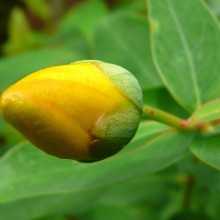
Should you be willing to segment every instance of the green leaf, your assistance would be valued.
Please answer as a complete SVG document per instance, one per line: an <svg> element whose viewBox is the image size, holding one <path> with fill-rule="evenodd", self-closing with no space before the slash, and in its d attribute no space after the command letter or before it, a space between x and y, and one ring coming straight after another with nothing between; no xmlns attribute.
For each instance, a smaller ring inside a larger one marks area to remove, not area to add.
<svg viewBox="0 0 220 220"><path fill-rule="evenodd" d="M50 7L51 7L47 1L43 0L34 1L30 0L23 0L27 6L29 10L42 19L42 20L47 21L52 18L52 11Z"/></svg>
<svg viewBox="0 0 220 220"><path fill-rule="evenodd" d="M75 28L79 29L84 35L88 40L91 40L92 36L96 23L100 20L108 13L107 9L105 5L102 1L98 0L93 0L95 1L89 1L85 2L83 1L75 7L68 11L64 17L60 24L59 30L58 30L60 33L69 32Z"/></svg>
<svg viewBox="0 0 220 220"><path fill-rule="evenodd" d="M219 18L220 18L220 4L219 0L209 0L208 3L215 15Z"/></svg>
<svg viewBox="0 0 220 220"><path fill-rule="evenodd" d="M120 152L114 156L99 162L88 164L74 161L58 159L48 155L32 146L28 142L21 143L3 156L0 161L0 174L1 178L0 185L0 202L8 202L23 198L30 198L34 196L61 194L67 192L78 192L95 188L100 188L145 174L155 172L172 164L185 156L188 152L188 146L192 139L192 134L180 133L156 122L148 122L142 124L136 136L131 143Z"/></svg>
<svg viewBox="0 0 220 220"><path fill-rule="evenodd" d="M133 14L122 13L118 13L108 17L99 24L95 32L94 41L94 49L95 58L119 65L127 69L134 74L137 78L140 84L143 89L161 86L162 84L160 80L151 56L149 34L149 29L146 18L138 16Z"/></svg>
<svg viewBox="0 0 220 220"><path fill-rule="evenodd" d="M123 11L127 10L126 11L136 12L140 14L146 14L146 1L144 0L138 0L140 1L134 0L118 0L120 1L115 1L114 11L120 11L125 10Z"/></svg>
<svg viewBox="0 0 220 220"><path fill-rule="evenodd" d="M111 186L108 190L102 197L99 201L99 202L107 204L123 205L127 205L134 204L138 202L149 200L152 202L154 201L154 202L158 201L158 197L165 191L169 191L171 187L172 188L169 183L174 181L174 178L168 173L164 172L156 175L155 174L151 175L147 174L148 175L143 175L132 179L128 181L119 183Z"/></svg>
<svg viewBox="0 0 220 220"><path fill-rule="evenodd" d="M7 40L3 45L2 50L7 54L16 54L26 50L40 45L40 34L37 34L32 30L27 17L26 16L25 11L18 7L14 7L10 12L10 15L7 28L8 30L8 36Z"/></svg>
<svg viewBox="0 0 220 220"><path fill-rule="evenodd" d="M204 105L199 109L191 116L190 120L192 123L193 124L203 122L212 122L212 121L220 119L220 99L216 99L216 100L211 101Z"/></svg>
<svg viewBox="0 0 220 220"><path fill-rule="evenodd" d="M23 53L19 55L7 57L2 58L0 61L0 74L1 78L0 83L0 93L10 85L21 78L28 74L43 68L54 65L59 65L73 62L74 61L81 58L81 57L71 51L67 49L61 48L48 49L50 48L46 49L41 49L29 52Z"/></svg>
<svg viewBox="0 0 220 220"><path fill-rule="evenodd" d="M182 1L170 0L149 0L150 18L154 58L160 75L168 89L180 104L189 111L192 112L204 103L215 98L219 97L220 91L220 77L219 73L220 65L220 32L219 25L202 0L186 0Z"/></svg>
<svg viewBox="0 0 220 220"><path fill-rule="evenodd" d="M60 194L46 195L35 195L34 197L26 198L8 203L4 204L0 204L0 219L9 220L19 219L20 220L26 220L35 219L46 216L52 214L54 215L61 214L69 215L74 214L74 215L82 212L94 205L96 200L103 194L103 189L95 189L91 190L87 190L82 192L64 192Z"/></svg>
<svg viewBox="0 0 220 220"><path fill-rule="evenodd" d="M135 209L134 207L128 206L122 205L124 206L118 206L113 203L108 205L104 204L98 205L94 207L93 208L93 209L88 212L81 215L79 219L101 220L105 219L106 220L118 219L123 220L135 220L140 219L139 216L139 210Z"/></svg>
<svg viewBox="0 0 220 220"><path fill-rule="evenodd" d="M214 135L212 136L200 138L193 142L191 149L194 155L204 162L213 167L219 170L220 170L220 145L219 147L220 140L220 136L218 135Z"/></svg>
<svg viewBox="0 0 220 220"><path fill-rule="evenodd" d="M11 147L20 142L24 139L18 131L9 124L5 122L1 114L0 115L0 157Z"/></svg>

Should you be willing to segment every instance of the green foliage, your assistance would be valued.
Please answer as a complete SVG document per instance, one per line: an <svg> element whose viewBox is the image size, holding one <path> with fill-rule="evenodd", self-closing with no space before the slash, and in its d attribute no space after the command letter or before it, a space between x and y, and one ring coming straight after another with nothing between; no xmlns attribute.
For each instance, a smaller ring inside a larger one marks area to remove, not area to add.
<svg viewBox="0 0 220 220"><path fill-rule="evenodd" d="M203 2L199 0L192 1L190 0L182 1L177 3L171 0L162 1L158 0L150 1L150 22L152 33L153 52L156 65L161 76L168 89L178 102L189 111L192 112L204 103L218 97L220 92L220 81L219 74L220 64L218 55L220 51L220 40L219 42L220 32L219 25ZM188 16L188 15L192 9L193 16Z"/></svg>
<svg viewBox="0 0 220 220"><path fill-rule="evenodd" d="M205 162L209 165L214 167L219 170L220 168L220 161L219 146L218 144L220 140L219 137L219 135L214 135L212 136L200 138L194 141L194 142L192 145L191 150L197 157Z"/></svg>
<svg viewBox="0 0 220 220"><path fill-rule="evenodd" d="M98 22L108 14L108 12L107 8L103 2L98 0L96 0L94 1L83 2L76 7L68 11L63 19L60 24L60 32L63 33L69 30L70 31L74 28L79 29L85 36L89 41L93 36L94 27L97 23Z"/></svg>
<svg viewBox="0 0 220 220"><path fill-rule="evenodd" d="M190 120L194 123L198 123L211 122L215 123L215 120L218 120L220 117L220 100L218 99L211 101L206 104L200 108L196 111L194 113L191 117Z"/></svg>
<svg viewBox="0 0 220 220"><path fill-rule="evenodd" d="M8 27L8 33L9 37L8 41L4 46L4 51L9 54L14 53L18 53L23 51L27 48L36 46L38 42L37 34L32 31L24 12L20 8L16 7L11 11Z"/></svg>
<svg viewBox="0 0 220 220"><path fill-rule="evenodd" d="M108 17L100 23L96 29L94 39L94 54L97 59L102 59L105 61L114 63L122 66L128 69L133 73L135 73L135 75L139 81L143 89L155 87L162 86L161 80L159 78L154 64L152 58L150 50L149 27L144 16L139 16L135 14L128 14L118 13L112 15ZM138 32L138 38L136 37Z"/></svg>
<svg viewBox="0 0 220 220"><path fill-rule="evenodd" d="M29 9L34 12L34 14L38 16L42 19L48 21L50 18L51 20L51 12L48 2L45 0L32 1L30 0L23 0L26 4Z"/></svg>
<svg viewBox="0 0 220 220"><path fill-rule="evenodd" d="M105 160L94 163L83 163L67 160L62 160L45 154L26 141L0 117L0 219L10 220L53 219L57 220L72 219L123 219L134 220L211 219L218 220L220 216L219 212L220 200L219 193L220 171L220 128L219 124L220 114L219 96L220 92L220 58L219 0L189 0L181 1L173 0L107 1L95 0L83 1L63 11L58 23L52 20L57 13L47 1L28 1L23 1L26 7L38 20L32 23L23 9L15 7L11 12L8 27L8 39L2 47L4 54L0 60L0 92L19 79L32 72L48 66L59 65L85 59L99 59L125 67L137 77L143 90L145 104L154 106L185 119L193 126L197 126L198 130L191 132L182 131L161 123L144 118L134 139L119 153ZM45 25L38 29L32 24L40 21Z"/></svg>

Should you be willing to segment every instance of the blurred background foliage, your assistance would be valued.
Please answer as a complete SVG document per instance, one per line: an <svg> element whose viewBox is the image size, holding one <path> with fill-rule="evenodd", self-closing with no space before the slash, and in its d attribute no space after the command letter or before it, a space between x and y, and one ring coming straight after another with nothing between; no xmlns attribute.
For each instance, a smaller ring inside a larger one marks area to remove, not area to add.
<svg viewBox="0 0 220 220"><path fill-rule="evenodd" d="M144 95L144 102L185 118L189 115L183 108L179 106L163 85L158 76L157 71L153 62L150 49L149 28L147 21L147 8L145 0L39 0L16 0L12 1L0 0L0 93L12 83L31 72L47 66L65 64L78 60L93 59L98 59L120 65L128 69L136 75L142 87ZM146 219L155 220L185 220L190 219L194 220L219 219L220 215L219 209L220 205L219 187L220 173L208 167L204 164L196 161L188 154L185 159L165 170L152 174L145 175L106 187L93 193L89 193L89 200L87 196L87 191L78 195L73 193L63 198L55 195L25 200L14 201L8 204L0 204L0 219L9 220L19 219L60 220L66 219L71 220L104 220L112 219L125 220L142 220ZM10 148L23 139L14 129L4 122L1 116L0 121L0 155L4 155ZM219 20L220 17L220 0L204 0ZM82 202L85 196L86 202Z"/></svg>

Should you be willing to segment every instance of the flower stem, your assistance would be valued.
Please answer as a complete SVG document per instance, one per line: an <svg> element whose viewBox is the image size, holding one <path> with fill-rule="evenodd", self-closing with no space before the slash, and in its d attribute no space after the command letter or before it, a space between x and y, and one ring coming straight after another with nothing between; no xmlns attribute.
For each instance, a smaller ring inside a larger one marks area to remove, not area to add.
<svg viewBox="0 0 220 220"><path fill-rule="evenodd" d="M161 122L176 128L181 130L190 131L194 131L198 130L198 127L196 126L192 126L188 120L187 119L183 119L166 112L156 108L146 105L144 105L143 110L144 116L146 116L148 118Z"/></svg>

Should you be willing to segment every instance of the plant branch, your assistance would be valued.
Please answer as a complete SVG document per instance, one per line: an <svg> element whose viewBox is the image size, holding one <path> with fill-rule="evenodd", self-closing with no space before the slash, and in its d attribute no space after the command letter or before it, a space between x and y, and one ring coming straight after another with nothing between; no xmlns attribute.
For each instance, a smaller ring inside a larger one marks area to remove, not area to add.
<svg viewBox="0 0 220 220"><path fill-rule="evenodd" d="M199 129L195 126L191 126L190 122L186 119L183 119L166 112L156 108L146 105L145 104L143 110L144 116L145 116L150 119L152 119L157 121L162 122L166 124L181 130L191 131L195 131Z"/></svg>
<svg viewBox="0 0 220 220"><path fill-rule="evenodd" d="M189 131L208 132L210 132L212 129L212 125L218 124L220 124L220 122L219 120L212 124L209 123L211 122L205 122L191 123L191 121L187 119L183 119L164 111L147 105L144 105L143 109L143 113L147 118L160 122L164 123L180 130Z"/></svg>

